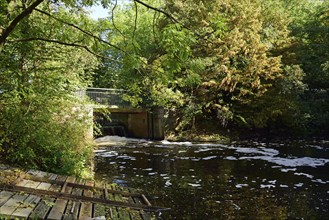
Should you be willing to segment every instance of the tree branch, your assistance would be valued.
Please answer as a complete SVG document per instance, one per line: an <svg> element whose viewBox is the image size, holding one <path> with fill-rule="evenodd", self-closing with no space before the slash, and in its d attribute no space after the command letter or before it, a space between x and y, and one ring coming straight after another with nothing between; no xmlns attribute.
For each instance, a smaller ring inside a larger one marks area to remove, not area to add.
<svg viewBox="0 0 329 220"><path fill-rule="evenodd" d="M97 36L96 36L90 32L83 29L71 23L69 23L52 15L47 12L43 11L39 9L34 9L37 11L54 19L58 21L74 28L91 37L95 39L112 47L126 54L126 52L122 49L117 46L110 43Z"/></svg>
<svg viewBox="0 0 329 220"><path fill-rule="evenodd" d="M126 39L126 38L123 33L119 30L115 24L114 19L114 12L117 6L117 0L116 0L114 4L114 8L113 6L111 13L111 18L113 26L122 36Z"/></svg>
<svg viewBox="0 0 329 220"><path fill-rule="evenodd" d="M171 15L168 13L162 10L149 5L139 0L134 0L134 2L136 2L148 8L161 13L163 14L169 18L175 23L176 23L180 24L180 22ZM185 27L185 26L181 24L184 27Z"/></svg>
<svg viewBox="0 0 329 220"><path fill-rule="evenodd" d="M169 18L173 23L176 23L180 25L184 28L191 31L197 36L199 36L196 32L192 30L182 23L178 21L178 20L168 13L158 8L156 8L143 2L139 0L134 0L134 2L136 2L146 7L155 11L163 14Z"/></svg>
<svg viewBox="0 0 329 220"><path fill-rule="evenodd" d="M19 42L36 41L41 41L53 43L59 44L72 47L76 47L84 49L95 56L105 59L106 59L120 63L121 63L120 61L98 54L94 52L88 47L87 46L75 43L69 43L56 40L43 38L37 37L34 37L30 38L18 39L8 42Z"/></svg>
<svg viewBox="0 0 329 220"><path fill-rule="evenodd" d="M137 4L134 0L135 12L134 27L133 32L133 36L132 37L134 41L135 37L137 26L138 13L138 9Z"/></svg>
<svg viewBox="0 0 329 220"><path fill-rule="evenodd" d="M0 45L3 45L5 42L7 38L10 34L15 28L21 20L22 20L27 16L32 13L35 8L45 0L37 0L34 2L28 7L24 10L16 17L14 19L9 25L7 28L5 28L0 36Z"/></svg>

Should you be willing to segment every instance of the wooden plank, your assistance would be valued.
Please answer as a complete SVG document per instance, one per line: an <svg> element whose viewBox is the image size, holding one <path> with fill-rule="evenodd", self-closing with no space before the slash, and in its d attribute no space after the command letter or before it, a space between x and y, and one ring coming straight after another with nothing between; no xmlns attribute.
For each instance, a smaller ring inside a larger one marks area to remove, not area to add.
<svg viewBox="0 0 329 220"><path fill-rule="evenodd" d="M7 202L13 195L15 193L8 191L1 191L0 194L0 209L1 207L1 206Z"/></svg>
<svg viewBox="0 0 329 220"><path fill-rule="evenodd" d="M33 189L27 187L15 186L6 186L6 190L14 191L18 192L23 191L27 193L38 195L46 195L44 196L59 198L65 200L72 200L79 201L87 203L100 203L105 205L109 205L119 207L124 207L131 208L139 210L143 209L149 211L169 210L168 209L168 208L152 206L142 205L140 205L129 203L122 201L115 201L96 198L86 195L81 196L58 192L45 190ZM1 185L0 183L0 187L1 189Z"/></svg>
<svg viewBox="0 0 329 220"><path fill-rule="evenodd" d="M92 218L92 210L93 204L90 202L82 202L80 208L79 219L85 220L83 219L88 219ZM93 192L90 190L84 190L83 195L83 196L87 197L91 197L93 196ZM85 185L89 186L93 186L94 184L94 182L92 181L86 181Z"/></svg>
<svg viewBox="0 0 329 220"><path fill-rule="evenodd" d="M33 195L29 195L27 199L24 202L12 215L16 217L28 218L28 217L36 206L41 200L41 197L39 196ZM47 183L36 182L32 183L25 185L26 186L32 187L35 185L36 185L36 189L48 190L51 186L51 184ZM24 208L21 206L25 206Z"/></svg>
<svg viewBox="0 0 329 220"><path fill-rule="evenodd" d="M130 216L129 212L127 208L118 207L117 209L119 217L119 219L126 220L130 220Z"/></svg>
<svg viewBox="0 0 329 220"><path fill-rule="evenodd" d="M11 197L2 207L1 205L1 213L2 215L11 216L12 214L21 203L23 201L28 197L28 194L17 193Z"/></svg>
<svg viewBox="0 0 329 220"><path fill-rule="evenodd" d="M48 212L53 204L55 200L56 199L50 198L43 198L36 206L34 210L32 212L29 217L29 219L45 219ZM39 189L43 190L47 190L54 191L58 190L58 186L49 184L50 183L42 183L39 185ZM53 174L48 177L50 179L56 179L58 176L54 174Z"/></svg>
<svg viewBox="0 0 329 220"><path fill-rule="evenodd" d="M29 170L27 173L26 171L26 175L25 177L29 176L27 175L33 176L37 178L45 179L50 178L48 177L52 175L52 173L48 173L43 171L38 170L34 170L33 169Z"/></svg>
<svg viewBox="0 0 329 220"><path fill-rule="evenodd" d="M120 219L126 220L130 220L130 216L128 210L127 212L127 208L117 207L118 217ZM114 194L116 200L122 202L127 201L127 198L125 198L120 194ZM123 191L122 190L119 186L114 186L113 184L112 189L119 191Z"/></svg>
<svg viewBox="0 0 329 220"><path fill-rule="evenodd" d="M109 219L116 220L118 219L118 215L116 207L111 206L107 206L105 211L106 213L106 217ZM109 193L109 188L111 191L112 187L108 184L104 184L104 196L105 200L110 200L114 201L115 199L113 194L111 193Z"/></svg>
<svg viewBox="0 0 329 220"><path fill-rule="evenodd" d="M24 179L31 180L42 182L47 182L52 184L63 185L65 182L66 181L54 180L50 180L52 179L45 180L44 178L40 178L33 176L26 175ZM83 185L78 183L74 183L66 182L67 185L68 186L75 188L88 189L93 191L96 190L102 190L105 188L97 186L93 186ZM130 196L134 197L138 196L138 197L142 194L137 193L133 193L126 191L119 190L115 190L115 188L108 188L108 191L109 193L120 194L124 196Z"/></svg>
<svg viewBox="0 0 329 220"><path fill-rule="evenodd" d="M123 209L123 216L124 214L123 218L128 218L128 216L126 216L127 212L129 213L130 219L137 220L142 220L142 218L139 211L130 209L129 211L125 211L128 209ZM137 203L135 200L135 198L139 198L142 196L136 197L128 196L130 197L123 197L123 199L127 199L129 203L140 204L142 205L144 203ZM131 189L130 191L129 188L124 188L119 186L115 186L116 190L121 190L119 191L127 190L127 192L131 193Z"/></svg>
<svg viewBox="0 0 329 220"><path fill-rule="evenodd" d="M24 173L20 173L17 179L10 184L14 185L18 185L24 178L26 174Z"/></svg>
<svg viewBox="0 0 329 220"><path fill-rule="evenodd" d="M63 219L65 219L65 216L71 215L70 214L73 209L74 209L74 205L75 201L69 200L66 207L65 211L63 215ZM66 181L62 188L61 192L64 193L66 189L68 181L67 183ZM74 182L79 181L78 179L75 179ZM71 193L73 192L73 188L72 187Z"/></svg>
<svg viewBox="0 0 329 220"><path fill-rule="evenodd" d="M78 219L78 216L80 208L81 202L79 201L70 200L64 215L63 219ZM82 196L83 190L79 188L73 188L71 194L73 195ZM80 184L84 184L85 182L85 180L81 179L77 178L79 179L76 179L76 183Z"/></svg>
<svg viewBox="0 0 329 220"><path fill-rule="evenodd" d="M141 198L143 199L144 203L145 203L149 206L153 206L151 204L144 194L141 194Z"/></svg>
<svg viewBox="0 0 329 220"><path fill-rule="evenodd" d="M39 202L38 199L39 197L35 195L28 195L28 197L23 201L22 202L12 214L12 216L17 217L27 218L32 211L36 203L33 202L36 200L38 200L35 202ZM33 188L37 188L41 183L40 182L30 181L30 180L26 183L25 187Z"/></svg>
<svg viewBox="0 0 329 220"><path fill-rule="evenodd" d="M1 207L1 213L2 215L11 216L12 214L16 209L16 208L20 206L22 201L24 201L28 196L28 194L19 192L17 192L4 203ZM29 181L22 181L20 177L19 179L20 179L17 185L20 186L24 187L27 183Z"/></svg>
<svg viewBox="0 0 329 220"><path fill-rule="evenodd" d="M66 206L67 206L68 200L59 198L57 198L55 204L52 208L47 218L51 220L60 220L64 214ZM64 183L63 187L62 185L61 193L65 193L70 194L72 190L72 187L67 187L67 184ZM67 176L66 182L73 182L75 181L75 177L69 176L68 178Z"/></svg>
<svg viewBox="0 0 329 220"><path fill-rule="evenodd" d="M129 211L130 215L130 218L133 220L143 220L143 218L141 216L140 211L135 210L131 210Z"/></svg>
<svg viewBox="0 0 329 220"><path fill-rule="evenodd" d="M151 215L149 213L142 210L141 211L140 209L139 214L143 220L149 220L151 219ZM134 197L133 199L136 204L144 204L142 198L140 197ZM135 191L136 193L136 190L131 188L128 188L129 191L134 193Z"/></svg>
<svg viewBox="0 0 329 220"><path fill-rule="evenodd" d="M106 213L105 206L103 204L95 203L93 207L93 218L106 218ZM94 198L105 198L105 191L107 190L97 190L95 194L94 192ZM105 187L103 182L95 182L95 187L103 189Z"/></svg>
<svg viewBox="0 0 329 220"><path fill-rule="evenodd" d="M15 184L13 185L20 186L24 186L30 181L23 179L21 180Z"/></svg>
<svg viewBox="0 0 329 220"><path fill-rule="evenodd" d="M119 219L116 207L107 206L106 209L106 215L107 219L116 220L118 220Z"/></svg>

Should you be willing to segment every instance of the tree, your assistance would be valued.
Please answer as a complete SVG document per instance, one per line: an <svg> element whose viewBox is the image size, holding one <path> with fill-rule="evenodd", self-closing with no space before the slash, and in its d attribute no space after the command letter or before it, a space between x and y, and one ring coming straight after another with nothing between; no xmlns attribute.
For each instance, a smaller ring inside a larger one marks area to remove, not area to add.
<svg viewBox="0 0 329 220"><path fill-rule="evenodd" d="M292 27L294 35L296 39L296 45L293 49L296 54L299 63L305 73L305 78L304 83L308 85L308 89L303 96L303 103L308 113L310 122L308 128L318 134L323 134L328 135L329 109L329 101L328 97L329 91L329 73L328 69L329 57L329 44L328 40L329 36L329 1L316 1L304 8L304 10L308 12L308 17L298 20L300 22L293 23Z"/></svg>
<svg viewBox="0 0 329 220"><path fill-rule="evenodd" d="M136 4L132 4L116 12L117 20L110 19L108 41L115 43L126 52L106 51L123 64L114 70L118 72L119 80L112 83L116 86L130 90L132 95L130 99L136 104L140 103L152 105L160 105L178 109L183 113L178 128L185 129L194 124L196 117L210 117L225 126L229 120L246 121L241 108L248 106L263 95L286 74L280 56L273 52L289 44L288 29L288 22L283 13L276 13L275 9L282 9L275 2L257 1L252 2L246 1L190 1L167 1L161 5L157 5L153 0L148 3L154 7L163 9L165 13L155 12L151 15L147 9L140 7Z"/></svg>
<svg viewBox="0 0 329 220"><path fill-rule="evenodd" d="M37 168L49 171L81 175L88 167L92 154L92 136L88 135L91 123L91 118L87 116L88 112L85 106L85 100L77 95L78 91L90 84L91 74L98 63L94 56L84 48L93 46L93 41L89 36L67 24L63 26L57 19L61 19L78 23L87 29L93 22L82 13L77 13L73 16L66 8L44 3L38 7L55 12L57 20L45 13L33 13L21 20L7 38L0 56L0 107L0 156L2 161L24 166Z"/></svg>

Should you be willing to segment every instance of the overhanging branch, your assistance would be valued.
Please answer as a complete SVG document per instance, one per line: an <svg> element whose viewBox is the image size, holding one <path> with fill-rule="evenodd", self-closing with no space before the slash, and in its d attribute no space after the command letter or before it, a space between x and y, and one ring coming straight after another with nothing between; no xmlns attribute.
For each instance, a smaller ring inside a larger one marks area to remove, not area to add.
<svg viewBox="0 0 329 220"><path fill-rule="evenodd" d="M167 17L174 23L176 23L180 25L184 28L193 32L194 34L198 36L199 35L185 25L178 21L178 20L168 13L158 8L154 7L139 0L134 0L134 2L136 2L150 9L165 15Z"/></svg>
<svg viewBox="0 0 329 220"><path fill-rule="evenodd" d="M117 62L121 63L120 61L98 54L94 52L88 47L87 46L75 43L70 43L56 40L43 38L37 37L34 37L30 38L19 39L13 40L8 42L20 42L37 41L42 41L47 42L54 43L66 46L81 48L87 51L95 56L105 59L106 59Z"/></svg>
<svg viewBox="0 0 329 220"><path fill-rule="evenodd" d="M83 29L79 27L78 26L63 20L56 17L47 12L43 11L39 9L34 9L37 11L54 19L62 23L72 27L91 37L95 39L112 47L126 54L126 52L122 49L117 46L110 43L95 35L90 32Z"/></svg>
<svg viewBox="0 0 329 220"><path fill-rule="evenodd" d="M3 30L1 35L0 36L0 45L3 45L5 42L10 33L13 31L20 21L24 19L27 16L32 13L33 10L37 8L36 7L44 1L45 0L37 0L34 2L28 7L24 10L16 17L14 19L9 25L8 27Z"/></svg>
<svg viewBox="0 0 329 220"><path fill-rule="evenodd" d="M134 2L136 2L148 8L161 13L168 17L169 18L175 23L181 23L171 15L168 13L160 9L147 4L139 0L134 0Z"/></svg>

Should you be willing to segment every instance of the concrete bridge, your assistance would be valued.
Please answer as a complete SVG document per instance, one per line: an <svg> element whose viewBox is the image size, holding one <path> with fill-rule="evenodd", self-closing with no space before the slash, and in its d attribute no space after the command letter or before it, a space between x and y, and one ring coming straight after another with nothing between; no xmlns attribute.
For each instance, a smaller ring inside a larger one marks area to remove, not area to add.
<svg viewBox="0 0 329 220"><path fill-rule="evenodd" d="M163 122L164 112L162 108L145 109L141 108L133 108L128 102L123 100L122 97L126 91L118 89L94 88L88 88L85 93L89 98L97 104L93 106L93 114L96 119L102 128L103 135L114 135L138 138L155 139L160 140L164 139L164 124ZM101 113L102 109L106 109L110 112L109 116L110 120L103 117Z"/></svg>

